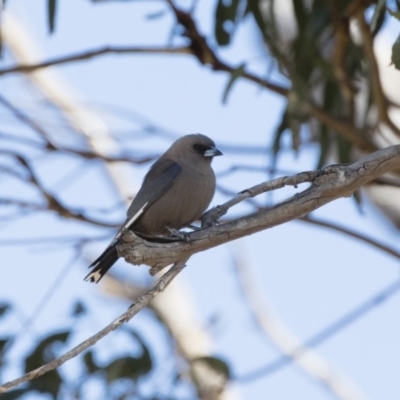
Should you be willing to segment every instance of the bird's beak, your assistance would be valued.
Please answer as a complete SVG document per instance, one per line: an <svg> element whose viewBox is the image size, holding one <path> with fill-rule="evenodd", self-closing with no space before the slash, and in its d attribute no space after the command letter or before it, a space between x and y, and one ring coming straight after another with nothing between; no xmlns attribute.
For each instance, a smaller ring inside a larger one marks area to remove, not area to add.
<svg viewBox="0 0 400 400"><path fill-rule="evenodd" d="M223 155L223 153L214 147L212 147L204 152L204 157L212 157L219 156Z"/></svg>

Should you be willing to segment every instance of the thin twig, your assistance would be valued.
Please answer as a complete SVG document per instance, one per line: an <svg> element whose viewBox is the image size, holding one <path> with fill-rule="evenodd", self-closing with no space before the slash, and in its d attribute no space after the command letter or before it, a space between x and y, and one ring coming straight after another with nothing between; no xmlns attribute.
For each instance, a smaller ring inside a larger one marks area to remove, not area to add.
<svg viewBox="0 0 400 400"><path fill-rule="evenodd" d="M205 213L201 218L203 228L204 227L211 226L214 222L226 214L229 209L246 199L252 198L260 194L285 187L286 186L293 186L297 189L297 185L308 182L308 183L313 182L320 173L319 171L310 171L292 175L294 176L286 176L274 179L254 186L239 193L233 198L225 203L214 208Z"/></svg>
<svg viewBox="0 0 400 400"><path fill-rule="evenodd" d="M310 224L330 229L344 234L350 237L357 239L390 255L400 260L400 252L395 249L390 247L371 238L361 234L355 231L350 229L331 222L323 221L308 215L297 220Z"/></svg>
<svg viewBox="0 0 400 400"><path fill-rule="evenodd" d="M40 135L46 143L46 147L49 149L54 149L54 146L50 138L50 136L43 127L32 119L26 114L16 107L3 96L0 93L0 104L10 111L17 119L23 123L28 126Z"/></svg>
<svg viewBox="0 0 400 400"><path fill-rule="evenodd" d="M5 392L13 387L17 386L25 382L36 378L62 365L67 361L81 353L88 348L92 346L105 336L119 327L124 323L128 322L158 294L163 291L178 274L182 271L185 266L187 259L185 259L178 262L167 272L160 278L153 288L148 291L137 300L128 310L115 320L97 333L65 353L61 356L46 364L36 369L29 372L21 377L3 384L0 388L0 394Z"/></svg>
<svg viewBox="0 0 400 400"><path fill-rule="evenodd" d="M69 261L65 263L64 267L60 269L56 278L51 285L44 294L39 302L36 306L31 314L22 324L17 332L8 340L0 353L0 364L2 364L5 356L16 342L21 339L22 335L27 333L30 329L34 322L43 311L46 305L51 304L50 300L53 296L56 291L65 279L68 273L72 268L77 261L80 256L80 252L77 248Z"/></svg>
<svg viewBox="0 0 400 400"><path fill-rule="evenodd" d="M46 204L42 206L35 203L29 204L28 202L22 201L19 205L26 208L29 205L35 209L52 210L62 217L90 223L97 225L108 227L116 227L115 224L97 220L87 216L78 210L72 210L66 206L52 194L47 190L44 187L40 182L29 160L24 156L16 152L8 151L0 151L0 153L13 157L24 169L27 173L28 177L23 177L16 174L13 175L35 186L46 201ZM3 202L9 204L14 200L15 204L18 204L18 199L2 199Z"/></svg>
<svg viewBox="0 0 400 400"><path fill-rule="evenodd" d="M289 355L280 357L266 366L245 374L236 378L239 383L248 383L258 379L263 378L272 374L291 364L293 360L306 355L301 349L315 347L325 342L370 312L376 307L381 305L393 296L400 291L400 281L398 280L377 293L369 299L328 326L306 341L299 347L292 350Z"/></svg>
<svg viewBox="0 0 400 400"><path fill-rule="evenodd" d="M37 70L53 66L79 61L88 60L95 57L112 54L130 54L134 53L147 54L190 54L191 52L190 48L186 46L173 48L157 47L143 47L131 46L123 47L113 46L103 47L104 48L95 49L74 54L51 59L40 63L28 65L29 64L22 64L11 67L0 69L0 76L15 73L30 73Z"/></svg>
<svg viewBox="0 0 400 400"><path fill-rule="evenodd" d="M242 253L235 252L234 264L238 275L238 279L246 302L250 310L251 315L264 336L267 336L269 340L299 368L310 377L320 382L337 397L341 399L353 400L366 398L357 387L328 363L317 353L313 350L302 345L300 339L278 318L271 314L255 281L251 276L251 268L245 260ZM292 352L294 348L299 352L307 356L301 357L292 358Z"/></svg>

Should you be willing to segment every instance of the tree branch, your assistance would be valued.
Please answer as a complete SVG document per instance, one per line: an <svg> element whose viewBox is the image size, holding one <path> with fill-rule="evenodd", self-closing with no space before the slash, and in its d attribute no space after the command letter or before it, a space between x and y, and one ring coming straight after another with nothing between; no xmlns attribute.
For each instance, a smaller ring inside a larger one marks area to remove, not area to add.
<svg viewBox="0 0 400 400"><path fill-rule="evenodd" d="M130 54L134 53L147 54L190 54L191 50L189 46L175 47L177 48L161 47L147 47L129 46L125 47L111 46L100 48L60 57L51 59L37 64L22 64L11 67L0 69L0 76L15 73L30 73L43 68L79 61L89 60L89 59L104 55L113 54Z"/></svg>
<svg viewBox="0 0 400 400"><path fill-rule="evenodd" d="M209 225L218 218L225 214L229 208L247 198L288 185L295 186L300 183L311 182L311 186L293 197L271 208L264 208L257 212L234 220L194 232L188 235L189 242L180 242L176 241L167 243L164 239L138 237L129 231L124 237L125 243L119 246L119 253L128 262L135 265L144 264L151 266L152 274L184 257L188 258L194 254L245 236L258 232L303 216L320 207L336 199L349 196L357 189L381 175L400 167L400 145L395 145L368 155L353 163L346 165L332 165L318 171L301 173L290 177L283 177L257 185L240 193L233 199L207 213L203 219L205 226Z"/></svg>
<svg viewBox="0 0 400 400"><path fill-rule="evenodd" d="M361 234L355 231L337 224L313 218L309 215L300 218L297 220L313 225L325 228L339 232L355 239L359 240L388 254L400 260L400 252L395 249L369 237Z"/></svg>
<svg viewBox="0 0 400 400"><path fill-rule="evenodd" d="M234 252L234 263L240 286L244 299L248 306L251 316L259 329L284 355L288 359L293 363L303 372L320 383L338 399L346 400L365 399L359 388L342 373L328 363L325 359L312 349L302 345L301 341L291 329L270 310L258 287L254 278L251 273L251 267L245 258L243 252ZM302 357L294 357L292 353L293 349L302 354Z"/></svg>
<svg viewBox="0 0 400 400"><path fill-rule="evenodd" d="M362 36L362 42L365 55L368 62L368 71L371 83L372 92L378 112L379 120L388 126L396 135L400 136L400 130L391 119L388 113L388 107L389 103L382 87L379 72L379 67L375 55L373 47L373 38L370 27L367 23L365 17L365 6L361 3L356 12L356 17Z"/></svg>
<svg viewBox="0 0 400 400"><path fill-rule="evenodd" d="M92 346L105 336L116 329L124 323L128 322L142 309L149 304L152 299L166 288L170 283L182 270L185 266L187 259L183 259L178 262L167 272L159 279L155 286L143 295L132 305L128 309L125 313L94 335L73 348L61 356L46 364L32 371L17 379L8 382L0 386L0 394L5 392L11 388L19 385L24 382L34 379L60 366L70 359L73 358L88 348Z"/></svg>
<svg viewBox="0 0 400 400"><path fill-rule="evenodd" d="M304 342L301 347L295 348L290 352L290 356L284 355L271 362L265 366L236 378L238 382L247 383L261 378L265 378L270 375L289 365L295 360L307 355L307 352L303 354L303 349L314 348L323 343L349 326L382 304L400 291L400 280L396 280L374 295L327 326Z"/></svg>

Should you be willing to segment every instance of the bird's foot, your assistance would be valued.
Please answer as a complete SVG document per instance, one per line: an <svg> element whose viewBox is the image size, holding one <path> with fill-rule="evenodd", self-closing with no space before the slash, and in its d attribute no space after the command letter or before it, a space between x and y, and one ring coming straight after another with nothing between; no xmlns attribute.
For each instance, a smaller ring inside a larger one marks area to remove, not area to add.
<svg viewBox="0 0 400 400"><path fill-rule="evenodd" d="M187 242L189 241L189 237L188 233L184 232L185 231L180 231L174 228L172 228L168 226L166 226L166 228L170 233L173 236L180 238L182 241Z"/></svg>

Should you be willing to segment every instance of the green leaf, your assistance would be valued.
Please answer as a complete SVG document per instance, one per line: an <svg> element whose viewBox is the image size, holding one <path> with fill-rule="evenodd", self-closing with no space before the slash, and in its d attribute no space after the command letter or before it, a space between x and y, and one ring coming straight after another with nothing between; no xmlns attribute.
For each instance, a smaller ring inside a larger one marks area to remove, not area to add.
<svg viewBox="0 0 400 400"><path fill-rule="evenodd" d="M3 393L1 396L1 400L16 400L21 399L22 395L23 395L29 392L30 389L29 388L26 388L22 389L17 389Z"/></svg>
<svg viewBox="0 0 400 400"><path fill-rule="evenodd" d="M217 43L221 46L225 46L229 44L231 37L234 32L237 13L238 7L241 0L219 0L217 4L215 15L215 36Z"/></svg>
<svg viewBox="0 0 400 400"><path fill-rule="evenodd" d="M152 368L152 362L148 363L147 361L141 357L137 358L128 356L124 357L118 358L110 363L109 365L104 368L107 374L107 381L112 382L123 378L127 378L135 381L144 375L150 372Z"/></svg>
<svg viewBox="0 0 400 400"><path fill-rule="evenodd" d="M330 139L328 129L324 124L320 128L320 153L319 158L316 169L319 169L326 165L327 159L328 154L330 146Z"/></svg>
<svg viewBox="0 0 400 400"><path fill-rule="evenodd" d="M293 7L298 27L299 31L304 31L306 26L308 22L308 15L306 11L305 5L303 4L303 0L293 0Z"/></svg>
<svg viewBox="0 0 400 400"><path fill-rule="evenodd" d="M2 362L1 359L2 353L7 343L10 339L11 338L0 338L0 367Z"/></svg>
<svg viewBox="0 0 400 400"><path fill-rule="evenodd" d="M391 60L395 67L395 68L400 70L400 36L399 36L396 41L393 45L392 50Z"/></svg>
<svg viewBox="0 0 400 400"><path fill-rule="evenodd" d="M86 313L87 311L86 307L84 303L78 300L74 303L72 311L72 316L76 317Z"/></svg>
<svg viewBox="0 0 400 400"><path fill-rule="evenodd" d="M94 360L92 351L89 351L85 353L83 358L87 370L89 374L92 374L98 372L101 368Z"/></svg>
<svg viewBox="0 0 400 400"><path fill-rule="evenodd" d="M112 382L120 379L127 378L136 381L142 376L147 374L153 369L153 364L149 349L139 334L130 328L124 327L123 331L127 332L134 340L135 344L139 343L141 348L141 354L136 357L128 356L115 359L102 369L106 372L108 382Z"/></svg>
<svg viewBox="0 0 400 400"><path fill-rule="evenodd" d="M338 160L340 164L347 164L351 162L351 156L352 144L342 136L340 135L336 135L335 138L336 138L336 142L338 154Z"/></svg>
<svg viewBox="0 0 400 400"><path fill-rule="evenodd" d="M10 309L11 311L11 305L6 303L1 303L0 306L0 317L4 316Z"/></svg>
<svg viewBox="0 0 400 400"><path fill-rule="evenodd" d="M386 0L379 0L378 3L375 8L374 13L371 20L370 26L371 32L375 32L379 24L377 23L381 20L385 13L386 9Z"/></svg>
<svg viewBox="0 0 400 400"><path fill-rule="evenodd" d="M246 13L251 13L253 16L260 31L264 38L266 37L267 27L266 23L265 22L263 13L260 11L260 7L259 0L248 0L247 9L246 8Z"/></svg>
<svg viewBox="0 0 400 400"><path fill-rule="evenodd" d="M301 139L300 135L301 125L300 121L296 118L289 118L289 125L292 136L292 148L296 154L297 153L298 153L301 143Z"/></svg>
<svg viewBox="0 0 400 400"><path fill-rule="evenodd" d="M244 74L245 70L245 64L241 64L240 66L233 70L230 76L230 78L226 87L224 91L223 98L222 100L223 104L226 104L228 96L229 93L232 88L232 87L236 80Z"/></svg>
<svg viewBox="0 0 400 400"><path fill-rule="evenodd" d="M57 0L48 0L47 7L48 5L48 23L49 33L53 33L54 32L55 24L55 17L57 5Z"/></svg>
<svg viewBox="0 0 400 400"><path fill-rule="evenodd" d="M49 336L40 341L39 343L30 355L25 359L25 372L28 372L41 366L47 363L56 357L54 347L61 342L61 343L65 343L70 334L70 331L63 331ZM50 394L56 400L62 381L61 377L57 370L53 370L31 381L31 389L44 393Z"/></svg>
<svg viewBox="0 0 400 400"><path fill-rule="evenodd" d="M356 190L353 194L352 198L353 198L356 204L357 210L361 213L359 214L364 214L364 211L362 207L362 195L360 190Z"/></svg>
<svg viewBox="0 0 400 400"><path fill-rule="evenodd" d="M275 165L281 146L281 142L283 135L284 132L288 129L289 129L289 118L287 108L282 115L281 117L281 121L275 132L273 139L273 143L272 147L273 151L273 157L272 164Z"/></svg>
<svg viewBox="0 0 400 400"><path fill-rule="evenodd" d="M326 29L326 27L332 23L331 20L332 17L331 12L331 7L327 6L326 0L314 0L312 6L311 12L309 14L309 27L308 31L310 35L315 36L315 37L321 35Z"/></svg>
<svg viewBox="0 0 400 400"><path fill-rule="evenodd" d="M232 375L231 374L229 366L225 361L220 358L211 356L204 356L202 357L198 357L192 360L191 362L192 364L199 363L204 363L211 368L211 369L220 373L225 377L226 381L230 380Z"/></svg>
<svg viewBox="0 0 400 400"><path fill-rule="evenodd" d="M139 342L141 349L142 353L140 357L141 361L143 365L147 365L148 370L150 371L152 367L152 360L151 355L149 349L147 345L142 338L137 332L133 330L128 328L127 330L130 335L132 335L136 342Z"/></svg>
<svg viewBox="0 0 400 400"><path fill-rule="evenodd" d="M391 9L387 8L388 13L393 17L394 17L398 20L400 20L400 11L392 11Z"/></svg>
<svg viewBox="0 0 400 400"><path fill-rule="evenodd" d="M60 342L65 343L68 338L70 334L70 331L62 331L48 336L41 340L31 354L31 355L26 358L25 367L25 373L40 366L43 364L48 362L55 358L54 349L53 350L54 345Z"/></svg>

